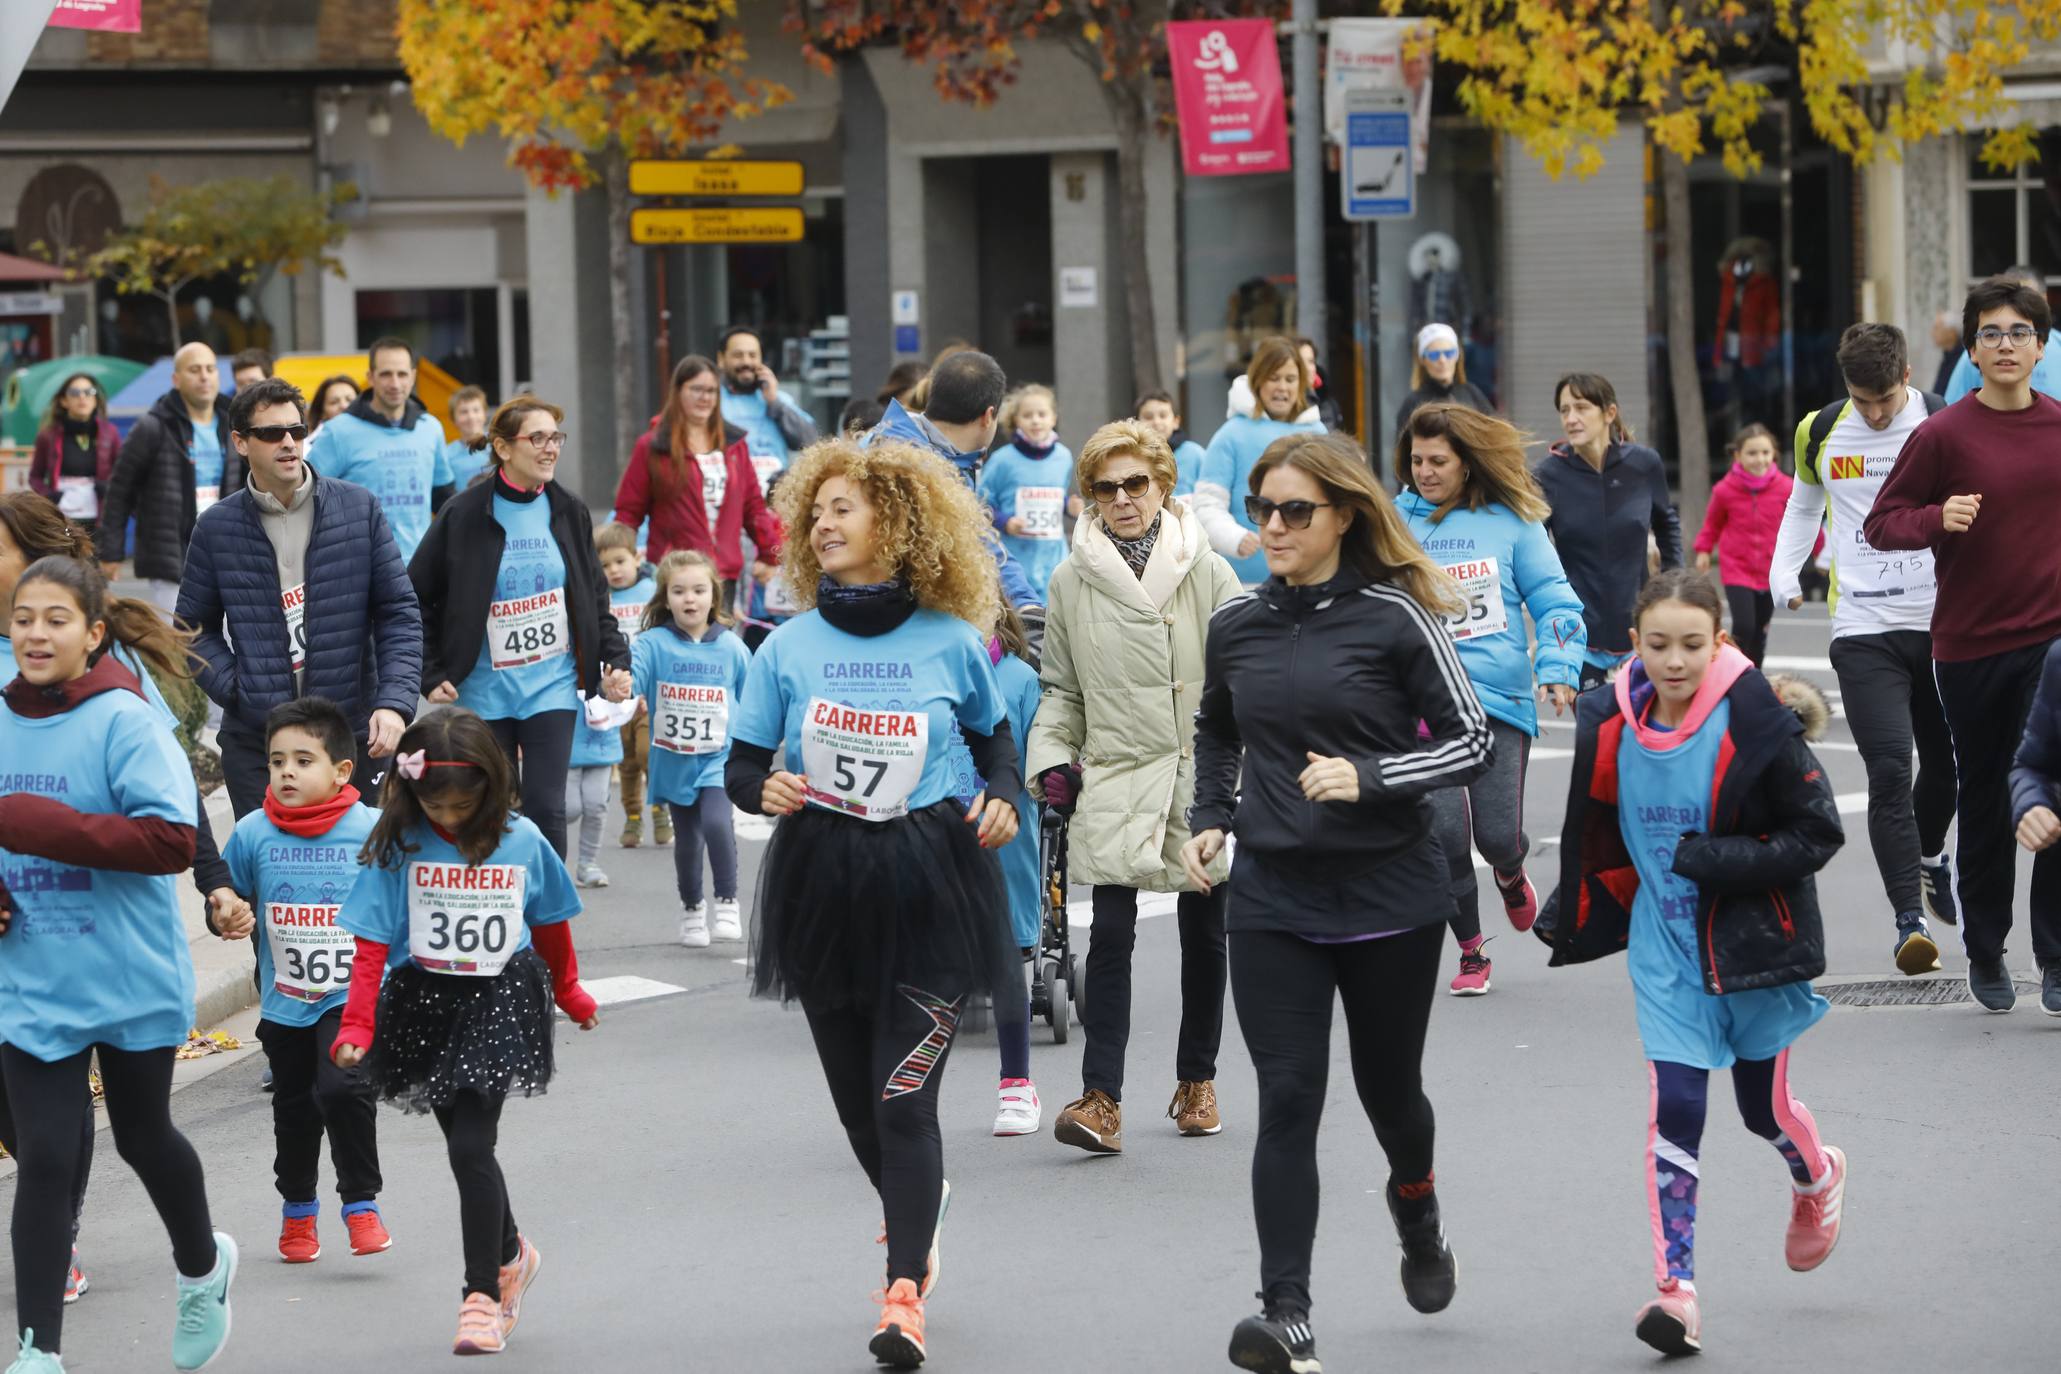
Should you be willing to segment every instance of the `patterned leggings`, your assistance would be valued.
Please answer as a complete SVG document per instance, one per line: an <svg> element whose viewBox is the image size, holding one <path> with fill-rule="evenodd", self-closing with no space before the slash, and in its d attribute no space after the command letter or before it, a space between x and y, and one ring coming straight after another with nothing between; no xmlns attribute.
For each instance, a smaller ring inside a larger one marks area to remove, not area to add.
<svg viewBox="0 0 2061 1374"><path fill-rule="evenodd" d="M1693 1255L1701 1140L1706 1114L1709 1071L1671 1062L1649 1060L1652 1100L1647 1169L1656 1263L1656 1282L1664 1288L1674 1281L1694 1282ZM1783 1156L1798 1187L1808 1187L1824 1177L1828 1165L1813 1117L1789 1092L1787 1069L1789 1050L1770 1060L1737 1060L1731 1072L1741 1118L1749 1130L1774 1144Z"/></svg>

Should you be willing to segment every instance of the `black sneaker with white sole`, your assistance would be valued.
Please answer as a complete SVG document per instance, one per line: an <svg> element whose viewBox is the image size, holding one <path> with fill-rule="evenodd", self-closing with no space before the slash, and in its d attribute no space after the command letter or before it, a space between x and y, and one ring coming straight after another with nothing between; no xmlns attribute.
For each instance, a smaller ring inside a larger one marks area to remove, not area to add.
<svg viewBox="0 0 2061 1374"><path fill-rule="evenodd" d="M1970 958L1968 984L1974 999L1986 1010L1995 1013L2010 1012L2015 1005L2016 993L2012 978L2002 960L1984 961Z"/></svg>
<svg viewBox="0 0 2061 1374"><path fill-rule="evenodd" d="M1401 1282L1408 1302L1416 1311L1429 1314L1443 1311L1452 1301L1457 1287L1457 1263L1445 1240L1436 1195L1427 1198L1428 1207L1413 1204L1407 1209L1416 1214L1416 1220L1405 1220L1404 1207L1392 1180L1385 1191L1403 1253L1400 1269Z"/></svg>
<svg viewBox="0 0 2061 1374"><path fill-rule="evenodd" d="M1950 861L1943 854L1937 863L1920 860L1921 897L1924 907L1928 915L1948 926L1958 925L1958 907L1953 887Z"/></svg>
<svg viewBox="0 0 2061 1374"><path fill-rule="evenodd" d="M2061 1017L2061 963L2054 963L2046 966L2043 971L2042 981L2041 1004L2042 1011L2049 1016Z"/></svg>
<svg viewBox="0 0 2061 1374"><path fill-rule="evenodd" d="M1315 1348L1306 1307L1297 1302L1267 1299L1259 1294L1265 1306L1262 1314L1243 1319L1234 1330L1229 1345L1229 1360L1235 1367L1264 1374L1321 1374L1322 1367Z"/></svg>

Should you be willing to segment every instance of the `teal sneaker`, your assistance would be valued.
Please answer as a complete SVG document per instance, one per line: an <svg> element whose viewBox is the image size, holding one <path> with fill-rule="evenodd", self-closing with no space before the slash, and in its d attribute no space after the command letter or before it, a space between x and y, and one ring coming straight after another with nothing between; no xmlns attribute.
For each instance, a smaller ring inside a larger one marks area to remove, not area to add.
<svg viewBox="0 0 2061 1374"><path fill-rule="evenodd" d="M63 1366L60 1359L56 1354L40 1351L32 1344L34 1331L25 1331L21 1339L19 1353L15 1361L8 1366L6 1374L64 1374Z"/></svg>
<svg viewBox="0 0 2061 1374"><path fill-rule="evenodd" d="M231 1307L228 1295L237 1270L238 1250L232 1238L224 1232L215 1231L218 1260L212 1277L191 1287L182 1278L178 1290L178 1316L173 1345L174 1367L181 1371L195 1371L210 1365L226 1345L231 1329Z"/></svg>

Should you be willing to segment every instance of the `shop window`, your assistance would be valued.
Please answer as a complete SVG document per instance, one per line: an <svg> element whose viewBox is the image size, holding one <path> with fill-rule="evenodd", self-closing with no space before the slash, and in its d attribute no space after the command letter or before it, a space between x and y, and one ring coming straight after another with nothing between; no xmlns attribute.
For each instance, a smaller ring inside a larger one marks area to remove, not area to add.
<svg viewBox="0 0 2061 1374"><path fill-rule="evenodd" d="M2039 137L2039 159L2003 173L1982 163L1977 144L1970 142L1968 243L1970 248L1968 267L1972 283L2016 265L2031 265L2045 274L2050 297L2061 298L2061 127L2045 129Z"/></svg>
<svg viewBox="0 0 2061 1374"><path fill-rule="evenodd" d="M389 290L359 291L356 296L357 347L363 348L379 337L394 336L411 342L420 357L435 363L463 384L484 386L491 396L501 389L501 369L497 289L491 287L474 289Z"/></svg>

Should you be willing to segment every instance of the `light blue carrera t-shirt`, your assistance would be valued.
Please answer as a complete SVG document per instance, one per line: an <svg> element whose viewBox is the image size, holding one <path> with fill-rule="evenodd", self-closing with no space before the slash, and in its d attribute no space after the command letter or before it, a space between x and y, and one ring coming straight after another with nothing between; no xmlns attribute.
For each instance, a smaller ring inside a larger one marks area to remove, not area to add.
<svg viewBox="0 0 2061 1374"><path fill-rule="evenodd" d="M408 430L369 421L347 411L323 423L309 442L307 463L324 476L361 485L377 496L404 561L411 559L430 525L433 490L453 482L441 424L424 412Z"/></svg>
<svg viewBox="0 0 2061 1374"><path fill-rule="evenodd" d="M403 836L412 850L396 868L364 868L345 900L337 923L352 935L390 946L393 965L405 959L430 972L472 974L484 965L503 962L531 946L529 927L565 922L583 909L568 869L532 821L516 814L496 850L480 865L468 865L455 846L422 824Z"/></svg>
<svg viewBox="0 0 2061 1374"><path fill-rule="evenodd" d="M225 457L217 427L211 423L194 425L188 447L188 454L194 470L194 484L203 510L221 497L225 471Z"/></svg>
<svg viewBox="0 0 2061 1374"><path fill-rule="evenodd" d="M488 720L525 718L542 712L578 709L579 703L566 591L566 562L550 527L550 507L543 497L527 502L509 500L497 490L492 497L492 516L505 532L504 548L480 651L472 670L459 685L459 703Z"/></svg>
<svg viewBox="0 0 2061 1374"><path fill-rule="evenodd" d="M261 989L261 1017L275 1025L310 1027L348 998L355 939L337 924L340 907L362 872L357 858L379 815L375 810L359 802L321 836L299 837L278 828L261 808L242 817L222 853L236 891L250 903L257 923L255 943Z"/></svg>
<svg viewBox="0 0 2061 1374"><path fill-rule="evenodd" d="M1068 552L1066 508L1074 480L1074 455L1062 444L1057 444L1042 458L1030 456L1012 442L995 451L983 466L977 488L982 500L994 514L998 528L1014 517L1023 520L1026 534L1001 533L1002 543L1022 567L1040 601L1044 600L1052 574Z"/></svg>
<svg viewBox="0 0 2061 1374"><path fill-rule="evenodd" d="M712 626L701 640L693 640L669 622L644 634L632 648L634 692L645 701L651 724L648 766L650 802L694 805L703 789L721 787L729 750L731 718L744 691L753 656L736 634L721 626Z"/></svg>

